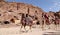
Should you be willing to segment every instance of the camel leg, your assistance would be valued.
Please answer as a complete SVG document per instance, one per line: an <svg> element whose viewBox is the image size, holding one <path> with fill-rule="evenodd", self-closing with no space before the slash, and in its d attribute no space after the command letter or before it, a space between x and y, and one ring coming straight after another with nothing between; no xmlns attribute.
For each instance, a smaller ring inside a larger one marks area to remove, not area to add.
<svg viewBox="0 0 60 35"><path fill-rule="evenodd" d="M31 25L29 29L30 31L31 29Z"/></svg>
<svg viewBox="0 0 60 35"><path fill-rule="evenodd" d="M44 29L44 25L42 25L42 32Z"/></svg>
<svg viewBox="0 0 60 35"><path fill-rule="evenodd" d="M26 32L26 30L25 26L21 26L20 30L20 32L23 27Z"/></svg>
<svg viewBox="0 0 60 35"><path fill-rule="evenodd" d="M30 25L30 30L32 33L31 26L33 25Z"/></svg>
<svg viewBox="0 0 60 35"><path fill-rule="evenodd" d="M48 25L48 29L50 29L50 25Z"/></svg>
<svg viewBox="0 0 60 35"><path fill-rule="evenodd" d="M42 28L41 26L43 32L44 28L44 21L42 21Z"/></svg>
<svg viewBox="0 0 60 35"><path fill-rule="evenodd" d="M42 25L42 31L45 30L44 27L46 24L46 22L45 19Z"/></svg>
<svg viewBox="0 0 60 35"><path fill-rule="evenodd" d="M30 22L29 25L29 29L32 33L31 27L32 29L32 24Z"/></svg>
<svg viewBox="0 0 60 35"><path fill-rule="evenodd" d="M25 29L26 25L24 25L24 28L26 32L26 27Z"/></svg>
<svg viewBox="0 0 60 35"><path fill-rule="evenodd" d="M58 29L60 25L58 23Z"/></svg>
<svg viewBox="0 0 60 35"><path fill-rule="evenodd" d="M56 31L58 26L59 25L56 25Z"/></svg>
<svg viewBox="0 0 60 35"><path fill-rule="evenodd" d="M20 29L20 32L23 27L22 25Z"/></svg>
<svg viewBox="0 0 60 35"><path fill-rule="evenodd" d="M57 30L57 25L55 25L55 30Z"/></svg>
<svg viewBox="0 0 60 35"><path fill-rule="evenodd" d="M56 25L56 30L58 30L59 26L59 24Z"/></svg>

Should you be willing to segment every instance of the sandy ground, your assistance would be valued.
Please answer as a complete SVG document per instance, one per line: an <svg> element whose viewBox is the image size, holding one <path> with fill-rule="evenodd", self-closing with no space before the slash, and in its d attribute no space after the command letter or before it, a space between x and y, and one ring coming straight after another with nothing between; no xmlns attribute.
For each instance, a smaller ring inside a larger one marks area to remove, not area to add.
<svg viewBox="0 0 60 35"><path fill-rule="evenodd" d="M49 34L49 35L60 35L59 33L60 33L60 27L58 28L58 30L54 30L53 25L51 25L52 27L51 27L52 29L47 29L46 25L45 28L46 30L42 31L41 27L39 25L38 26L36 26L36 28L32 28L32 31L28 31L28 32L22 32L24 29L22 28L20 32L20 26L16 26L16 25L10 25L10 26L9 25L4 25L4 27L0 25L0 35L44 35L44 34L46 35ZM27 30L29 29L29 27L26 27L27 28ZM49 33L47 33L48 31ZM12 26L13 26L13 27ZM52 33L52 34L51 33ZM54 33L54 34L53 34Z"/></svg>

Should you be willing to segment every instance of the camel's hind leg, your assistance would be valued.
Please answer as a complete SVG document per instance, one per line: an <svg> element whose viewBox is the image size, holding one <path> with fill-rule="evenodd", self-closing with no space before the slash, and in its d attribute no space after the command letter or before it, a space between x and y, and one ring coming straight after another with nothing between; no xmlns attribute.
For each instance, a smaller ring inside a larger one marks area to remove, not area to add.
<svg viewBox="0 0 60 35"><path fill-rule="evenodd" d="M55 30L58 30L59 26L57 23Z"/></svg>
<svg viewBox="0 0 60 35"><path fill-rule="evenodd" d="M57 30L57 25L55 25L55 30Z"/></svg>
<svg viewBox="0 0 60 35"><path fill-rule="evenodd" d="M20 32L26 32L26 28L25 27L27 26L23 25L25 26L22 25L20 28ZM23 31L22 29L23 27Z"/></svg>
<svg viewBox="0 0 60 35"><path fill-rule="evenodd" d="M32 28L31 30L32 26L31 24L29 29L32 33Z"/></svg>
<svg viewBox="0 0 60 35"><path fill-rule="evenodd" d="M31 23L27 26L29 26L29 30L27 30L32 32L32 24Z"/></svg>

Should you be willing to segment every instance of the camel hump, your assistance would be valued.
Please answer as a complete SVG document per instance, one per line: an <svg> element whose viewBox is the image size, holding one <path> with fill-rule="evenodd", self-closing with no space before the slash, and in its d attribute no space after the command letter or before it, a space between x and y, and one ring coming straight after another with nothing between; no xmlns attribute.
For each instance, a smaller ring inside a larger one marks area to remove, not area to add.
<svg viewBox="0 0 60 35"><path fill-rule="evenodd" d="M32 18L31 17L27 17L26 20L28 21L32 21Z"/></svg>

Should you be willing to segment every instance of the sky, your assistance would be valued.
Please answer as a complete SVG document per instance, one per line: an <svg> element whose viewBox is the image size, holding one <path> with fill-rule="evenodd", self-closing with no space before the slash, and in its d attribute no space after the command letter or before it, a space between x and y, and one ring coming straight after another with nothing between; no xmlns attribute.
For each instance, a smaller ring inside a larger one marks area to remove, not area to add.
<svg viewBox="0 0 60 35"><path fill-rule="evenodd" d="M35 6L39 6L37 7L41 8L46 12L47 12L51 11L56 12L60 10L60 0L8 0L6 1L12 2L12 1L25 3L34 5Z"/></svg>

